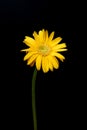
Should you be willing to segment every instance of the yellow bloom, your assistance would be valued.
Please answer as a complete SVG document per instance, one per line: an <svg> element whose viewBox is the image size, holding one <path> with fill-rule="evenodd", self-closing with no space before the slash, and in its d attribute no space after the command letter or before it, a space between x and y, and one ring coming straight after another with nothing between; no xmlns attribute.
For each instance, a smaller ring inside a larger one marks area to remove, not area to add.
<svg viewBox="0 0 87 130"><path fill-rule="evenodd" d="M34 31L33 36L35 38L28 37L30 36L25 36L25 38L23 42L29 47L26 49L21 50L26 52L25 58L24 56L24 61L27 60L27 65L33 66L35 63L36 65L37 70L40 70L42 67L43 72L45 73L49 71L49 70L53 71L53 68L58 69L59 67L59 62L58 58L59 59L63 62L65 58L61 53L60 55L60 52L68 50L66 48L66 44L64 43L58 44L60 43L62 39L61 37L56 37L58 38L53 39L54 35L54 32L52 32L48 37L48 31L43 29L44 30L41 30L37 33L38 32Z"/></svg>

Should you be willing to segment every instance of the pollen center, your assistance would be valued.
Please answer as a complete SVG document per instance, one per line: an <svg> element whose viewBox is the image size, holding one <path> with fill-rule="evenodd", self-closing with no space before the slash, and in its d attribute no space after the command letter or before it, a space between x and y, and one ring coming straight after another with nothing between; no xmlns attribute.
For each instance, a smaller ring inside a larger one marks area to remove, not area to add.
<svg viewBox="0 0 87 130"><path fill-rule="evenodd" d="M40 46L39 47L39 52L43 55L47 55L49 53L50 49L51 48L46 45L42 45Z"/></svg>

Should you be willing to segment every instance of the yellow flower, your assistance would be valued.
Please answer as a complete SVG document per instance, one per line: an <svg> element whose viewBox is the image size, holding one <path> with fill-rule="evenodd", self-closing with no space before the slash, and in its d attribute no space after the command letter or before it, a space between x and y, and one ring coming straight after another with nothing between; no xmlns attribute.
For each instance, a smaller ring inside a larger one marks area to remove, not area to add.
<svg viewBox="0 0 87 130"><path fill-rule="evenodd" d="M28 37L30 36L25 36L25 38L23 42L29 47L26 49L21 50L26 52L25 58L24 56L24 61L27 60L27 65L33 66L35 63L36 65L37 70L40 70L42 67L43 72L45 73L49 71L49 70L53 71L53 68L58 69L59 67L59 62L58 58L59 59L63 62L65 58L62 54L59 53L67 50L66 48L66 44L64 43L58 44L60 43L62 39L61 37L56 37L58 38L53 39L54 35L54 32L52 32L48 37L48 31L43 29L44 30L41 30L37 33L38 32L34 31L33 36L35 38Z"/></svg>

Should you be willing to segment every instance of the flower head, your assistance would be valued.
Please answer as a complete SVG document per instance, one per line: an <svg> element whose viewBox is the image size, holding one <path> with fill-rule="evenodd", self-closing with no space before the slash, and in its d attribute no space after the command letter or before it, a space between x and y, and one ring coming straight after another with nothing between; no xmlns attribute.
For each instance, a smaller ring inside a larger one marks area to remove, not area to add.
<svg viewBox="0 0 87 130"><path fill-rule="evenodd" d="M61 60L63 62L65 58L60 52L66 51L67 50L66 48L66 44L64 43L60 43L62 39L61 37L56 37L58 38L53 39L54 35L54 32L52 32L48 37L48 31L43 29L44 30L41 30L37 33L38 32L34 31L33 36L35 38L28 37L30 36L25 36L25 38L23 42L29 47L26 49L21 50L26 52L25 58L24 56L24 61L27 60L27 65L33 66L35 63L36 65L37 70L40 70L42 67L43 72L45 73L49 71L49 70L53 71L54 68L57 69L59 68L59 60Z"/></svg>

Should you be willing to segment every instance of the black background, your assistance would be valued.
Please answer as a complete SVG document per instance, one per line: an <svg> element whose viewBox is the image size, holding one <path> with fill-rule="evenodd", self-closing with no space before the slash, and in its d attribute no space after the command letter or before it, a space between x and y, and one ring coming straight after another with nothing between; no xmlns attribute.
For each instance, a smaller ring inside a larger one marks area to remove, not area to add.
<svg viewBox="0 0 87 130"><path fill-rule="evenodd" d="M11 94L15 92L14 97L15 100L10 100L10 104L14 103L13 108L16 109L12 111L12 116L15 112L16 118L13 115L14 120L15 118L13 128L16 126L21 129L22 128L27 130L28 129L33 130L32 112L31 103L31 82L34 69L27 66L23 59L25 53L19 51L27 46L22 42L25 36L28 35L32 37L33 30L38 31L44 28L50 32L55 31L55 37L60 36L63 38L63 42L66 42L68 51L63 53L66 58L64 63L60 63L60 68L57 70L52 71L54 72L49 72L45 75L42 71L38 71L36 83L36 98L37 110L38 126L38 130L60 129L72 129L77 128L82 126L81 120L81 116L82 96L83 94L80 86L81 80L80 74L82 73L81 66L81 45L80 41L81 35L81 27L82 23L80 21L83 16L81 10L82 5L72 1L55 1L28 0L30 1L24 0L10 0L1 2L0 6L1 12L0 10L1 16L0 14L1 29L2 39L4 47L4 51L9 52L8 56L5 55L4 59L5 65L5 75L6 79L10 74L10 77L7 82L9 82L12 86L8 88ZM13 52L14 54L16 56L13 56Z"/></svg>

